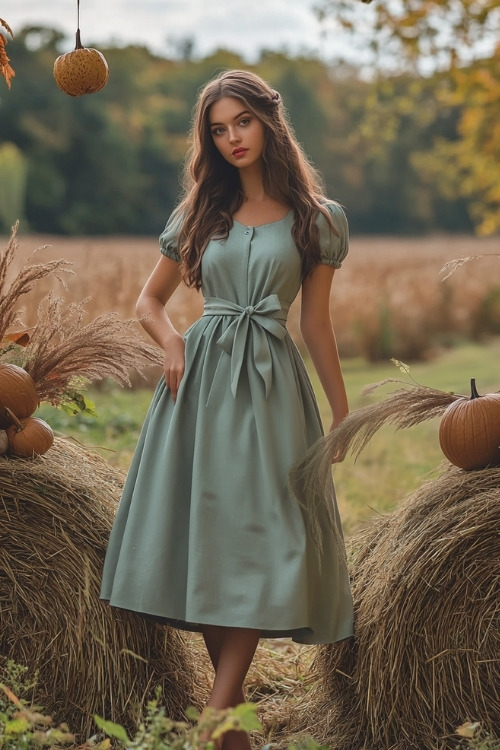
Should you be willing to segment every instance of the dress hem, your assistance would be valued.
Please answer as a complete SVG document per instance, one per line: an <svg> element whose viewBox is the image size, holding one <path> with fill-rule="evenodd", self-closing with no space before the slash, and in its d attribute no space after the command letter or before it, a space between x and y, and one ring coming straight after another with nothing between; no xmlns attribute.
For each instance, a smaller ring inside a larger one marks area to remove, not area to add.
<svg viewBox="0 0 500 750"><path fill-rule="evenodd" d="M184 631L201 633L204 625L211 626L243 628L255 629L260 631L260 638L291 638L294 642L304 645L323 645L340 642L353 637L353 632L343 633L337 637L328 639L315 637L312 628L307 626L287 629L274 629L251 626L247 624L222 624L218 622L192 622L141 611L137 610L133 610L127 607L116 604L111 604L107 598L102 600L113 608L134 613L149 621L168 626Z"/></svg>

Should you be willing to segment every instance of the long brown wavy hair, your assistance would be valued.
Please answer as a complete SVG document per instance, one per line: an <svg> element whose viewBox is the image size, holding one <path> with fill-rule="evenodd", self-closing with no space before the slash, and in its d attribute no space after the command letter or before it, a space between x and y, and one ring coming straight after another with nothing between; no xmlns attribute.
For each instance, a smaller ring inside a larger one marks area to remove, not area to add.
<svg viewBox="0 0 500 750"><path fill-rule="evenodd" d="M323 214L334 233L338 234L323 203L325 199L319 174L309 161L295 137L284 110L280 95L258 76L248 71L232 70L219 75L202 88L195 107L191 135L191 145L185 163L183 177L184 196L177 209L183 218L179 239L179 250L181 258L181 273L186 284L199 289L201 285L201 258L211 237L226 238L233 223L232 217L242 204L244 198L238 169L224 160L214 144L210 129L210 107L223 97L235 97L262 122L265 132L265 144L263 152L263 184L267 195L294 209L292 236L302 257L302 277L307 277L320 260L319 231L315 222L319 211Z"/></svg>

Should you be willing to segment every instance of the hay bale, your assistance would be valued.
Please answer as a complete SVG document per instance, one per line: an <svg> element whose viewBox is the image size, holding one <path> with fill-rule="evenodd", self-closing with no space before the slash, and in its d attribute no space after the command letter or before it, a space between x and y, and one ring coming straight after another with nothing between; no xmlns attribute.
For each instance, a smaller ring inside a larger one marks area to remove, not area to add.
<svg viewBox="0 0 500 750"><path fill-rule="evenodd" d="M425 483L391 514L380 517L348 542L356 619L354 640L320 648L313 667L318 680L302 704L296 729L309 731L334 750L389 750L456 748L458 742L453 730L467 720L480 720L494 735L500 732L500 468L467 473L452 466L438 479Z"/></svg>
<svg viewBox="0 0 500 750"><path fill-rule="evenodd" d="M193 702L193 668L181 635L176 631L145 620L138 615L113 609L99 600L100 578L105 551L117 502L123 485L123 474L97 455L67 440L57 438L53 448L44 455L33 460L0 459L0 658L9 658L28 667L31 673L40 670L35 700L59 721L66 721L74 733L88 737L94 713L129 726L158 685L162 688L162 700L170 716L180 718L185 708Z"/></svg>

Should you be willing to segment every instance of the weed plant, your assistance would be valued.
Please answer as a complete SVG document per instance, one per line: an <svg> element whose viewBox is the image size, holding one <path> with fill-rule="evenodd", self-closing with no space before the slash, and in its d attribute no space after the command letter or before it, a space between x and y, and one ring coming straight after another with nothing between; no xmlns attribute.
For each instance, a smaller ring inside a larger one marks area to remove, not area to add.
<svg viewBox="0 0 500 750"><path fill-rule="evenodd" d="M204 711L201 716L193 709L187 709L187 722L174 721L167 717L161 703L161 695L157 694L156 699L149 703L145 720L139 723L135 735L130 738L123 726L99 717L94 717L98 732L83 744L78 746L77 750L178 750L215 750L217 740L228 731L234 730L248 733L262 729L256 714L256 706L247 702L234 708L218 711L214 709ZM9 661L0 667L0 750L40 750L47 747L54 750L69 746L70 750L76 750L74 737L65 724L54 727L51 717L44 715L41 710L31 705L26 698L36 686L37 676L29 680L27 668ZM457 729L457 735L462 739L456 750L500 750L500 740L484 731L480 722L467 722ZM286 750L329 750L328 746L320 745L309 735L287 744ZM260 750L273 750L284 749L284 744L268 743Z"/></svg>

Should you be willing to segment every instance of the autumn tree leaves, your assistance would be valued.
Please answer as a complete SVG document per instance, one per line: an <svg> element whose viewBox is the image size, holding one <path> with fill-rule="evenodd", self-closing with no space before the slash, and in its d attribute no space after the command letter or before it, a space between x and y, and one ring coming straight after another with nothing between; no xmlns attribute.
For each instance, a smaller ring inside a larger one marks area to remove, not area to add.
<svg viewBox="0 0 500 750"><path fill-rule="evenodd" d="M420 85L425 88L431 75L435 85L435 102L442 110L454 109L458 115L456 138L450 139L438 135L426 153L415 154L414 162L423 179L434 183L443 197L465 201L471 219L479 235L492 234L500 229L500 0L379 0L362 9L350 0L321 0L319 8L320 18L333 18L365 49L371 50L374 70L383 71L385 82L396 79L404 71L421 74ZM400 90L394 97L394 112L401 106L401 99L410 107L412 98Z"/></svg>
<svg viewBox="0 0 500 750"><path fill-rule="evenodd" d="M0 33L0 75L4 77L8 87L10 88L11 84L11 79L16 75L10 64L10 61L6 51L7 39L4 34ZM8 32L12 37L13 34L7 22L0 18L0 26Z"/></svg>

